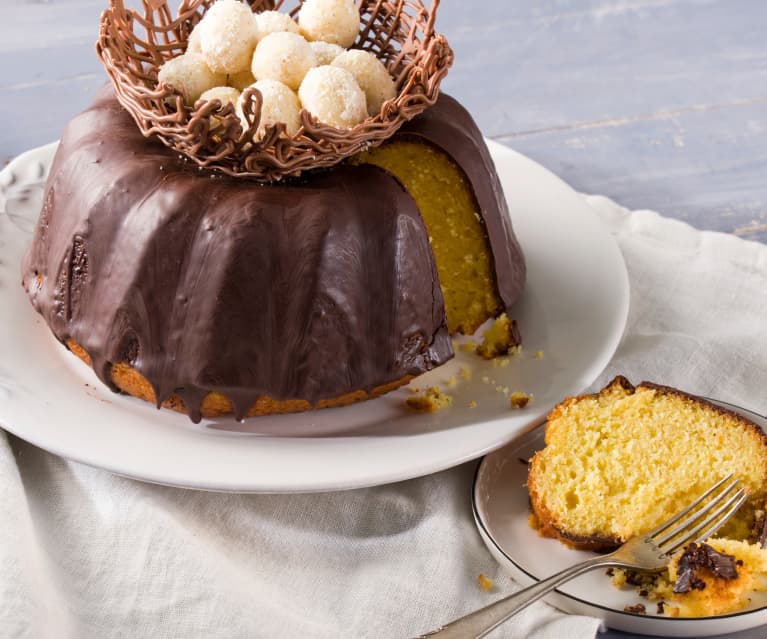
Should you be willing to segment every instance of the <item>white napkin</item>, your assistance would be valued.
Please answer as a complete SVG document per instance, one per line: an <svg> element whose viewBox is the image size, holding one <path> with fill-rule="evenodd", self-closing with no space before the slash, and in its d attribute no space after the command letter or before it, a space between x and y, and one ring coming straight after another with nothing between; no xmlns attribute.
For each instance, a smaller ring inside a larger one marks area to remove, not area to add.
<svg viewBox="0 0 767 639"><path fill-rule="evenodd" d="M420 479L376 488L319 495L273 496L215 494L143 484L61 459L0 431L0 635L12 637L96 637L207 638L229 637L410 638L513 591L516 587L484 548L471 517L469 496L474 463ZM588 200L619 240L630 272L632 299L628 328L615 359L592 387L596 389L620 372L635 382L648 379L731 401L767 413L767 333L762 322L767 313L767 247L720 234L701 232L648 211L630 212L599 196ZM540 601L500 628L494 638L593 638L600 624L596 619L564 615ZM476 580L481 572L495 583L489 593L482 590Z"/></svg>

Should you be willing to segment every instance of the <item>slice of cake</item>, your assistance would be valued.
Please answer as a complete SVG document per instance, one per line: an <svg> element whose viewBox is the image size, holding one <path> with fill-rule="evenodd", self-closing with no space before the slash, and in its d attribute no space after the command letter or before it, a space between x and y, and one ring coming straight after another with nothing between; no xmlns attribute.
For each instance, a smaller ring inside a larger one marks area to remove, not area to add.
<svg viewBox="0 0 767 639"><path fill-rule="evenodd" d="M739 477L749 492L749 499L735 518L721 531L721 535L738 539L748 539L756 511L762 509L767 493L767 439L758 426L739 415L699 398L674 389L645 382L635 387L624 377L617 377L598 394L568 398L553 409L546 425L546 447L532 458L527 482L533 514L533 522L543 535L554 537L575 548L601 550L614 548L635 535L647 532L680 510L708 487L729 474Z"/></svg>

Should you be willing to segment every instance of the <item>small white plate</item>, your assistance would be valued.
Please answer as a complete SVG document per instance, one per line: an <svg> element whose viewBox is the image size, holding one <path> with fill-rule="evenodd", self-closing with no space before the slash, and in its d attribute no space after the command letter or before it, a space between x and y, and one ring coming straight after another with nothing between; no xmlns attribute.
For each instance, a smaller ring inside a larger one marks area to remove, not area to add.
<svg viewBox="0 0 767 639"><path fill-rule="evenodd" d="M526 256L529 275L525 292L513 313L520 323L526 354L503 369L465 352L415 384L442 383L456 375L453 407L434 414L417 414L405 408L406 390L350 407L291 415L255 418L239 423L231 419L204 420L196 426L185 416L110 392L89 369L59 345L29 302L20 285L20 262L41 207L44 182L56 145L49 145L20 156L0 173L0 426L26 440L64 457L142 480L185 487L246 492L298 492L346 489L402 480L435 472L484 455L535 425L561 397L581 391L597 377L613 355L623 332L629 305L628 277L618 245L577 193L541 166L499 144L490 145L510 205L514 226ZM535 401L523 410L511 411L503 388L533 393ZM457 373L463 365L474 371L471 381L464 381ZM544 354L540 360L531 355L540 349Z"/></svg>
<svg viewBox="0 0 767 639"><path fill-rule="evenodd" d="M529 499L525 484L527 477L527 460L538 450L544 447L544 427L541 426L509 445L483 458L477 470L473 488L472 501L475 520L482 538L493 555L509 571L520 585L528 586L569 566L591 557L594 553L571 550L555 539L541 537L527 522L530 512ZM545 597L546 601L566 612L601 618L607 627L628 632L666 637L703 637L745 630L767 623L767 593L755 593L749 608L738 613L706 618L670 618L655 614L655 605L641 598L632 587L619 590L612 585L604 570L596 570L575 578ZM767 418L724 402L715 402L752 420L764 430L767 426ZM624 607L643 602L647 608L647 615L624 612Z"/></svg>

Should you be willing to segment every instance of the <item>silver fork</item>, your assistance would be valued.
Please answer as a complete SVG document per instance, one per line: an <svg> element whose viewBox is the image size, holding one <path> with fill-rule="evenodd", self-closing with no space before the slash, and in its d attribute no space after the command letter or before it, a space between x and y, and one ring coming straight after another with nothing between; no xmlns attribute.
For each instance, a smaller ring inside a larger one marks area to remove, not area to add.
<svg viewBox="0 0 767 639"><path fill-rule="evenodd" d="M703 541L716 532L738 509L746 499L746 493L739 480L728 475L705 492L694 502L647 534L632 538L611 553L594 557L570 567L535 584L419 637L446 639L480 639L509 618L561 584L585 572L600 568L615 567L647 571L661 570L667 563L670 555L689 543ZM709 498L708 502L701 506Z"/></svg>

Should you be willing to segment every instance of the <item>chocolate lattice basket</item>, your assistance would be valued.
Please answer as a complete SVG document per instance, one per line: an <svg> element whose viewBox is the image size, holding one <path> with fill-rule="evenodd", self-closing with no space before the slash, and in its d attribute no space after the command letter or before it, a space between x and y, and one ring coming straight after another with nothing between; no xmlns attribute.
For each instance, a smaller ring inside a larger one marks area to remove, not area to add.
<svg viewBox="0 0 767 639"><path fill-rule="evenodd" d="M395 133L399 127L436 101L440 84L452 62L453 54L445 38L433 30L438 0L433 0L428 9L421 0L356 0L361 19L360 30L353 47L371 51L381 59L395 80L398 95L383 105L380 113L346 131L317 121L304 109L301 114L302 127L292 139L283 133L284 125L267 126L265 134L257 143L252 140L260 119L261 95L255 88L246 88L243 93L244 111L248 126L244 131L232 105L222 107L220 101L199 101L192 107L185 106L183 95L166 83L158 86L157 71L163 62L184 52L191 32L214 0L183 0L174 19L166 0L141 0L143 12L126 8L122 0L110 0L110 7L102 13L97 51L113 84L119 101L130 113L145 136L155 136L199 165L232 175L271 181L298 174L307 169L331 166L364 149L380 144ZM283 0L250 0L254 12L281 8ZM301 1L290 13L295 16L301 5Z"/></svg>

